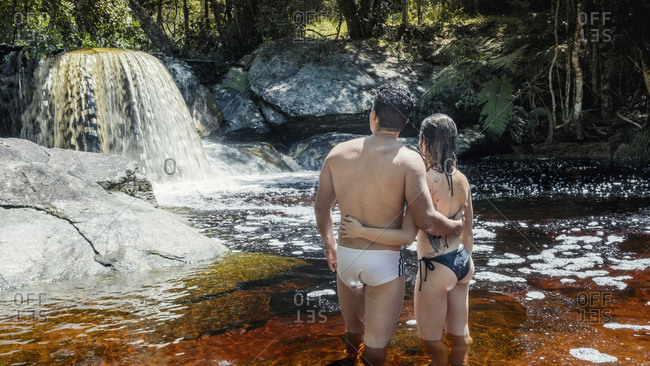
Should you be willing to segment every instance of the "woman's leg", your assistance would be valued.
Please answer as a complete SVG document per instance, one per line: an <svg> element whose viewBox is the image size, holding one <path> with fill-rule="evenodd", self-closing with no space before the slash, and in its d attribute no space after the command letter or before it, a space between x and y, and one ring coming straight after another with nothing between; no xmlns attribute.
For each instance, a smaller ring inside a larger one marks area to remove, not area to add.
<svg viewBox="0 0 650 366"><path fill-rule="evenodd" d="M436 264L434 271L429 271L426 277L426 281L422 281L421 291L419 291L421 279L419 275L416 281L414 298L415 312L419 337L427 353L431 359L433 365L447 365L447 348L442 341L443 330L447 309L447 293L456 283L456 276L453 271L441 264Z"/></svg>
<svg viewBox="0 0 650 366"><path fill-rule="evenodd" d="M447 300L448 306L445 324L446 330L452 337L451 353L448 361L453 365L466 365L468 349L472 342L472 339L469 333L468 322L468 298L469 284L474 272L473 262L469 274L459 282L447 293Z"/></svg>

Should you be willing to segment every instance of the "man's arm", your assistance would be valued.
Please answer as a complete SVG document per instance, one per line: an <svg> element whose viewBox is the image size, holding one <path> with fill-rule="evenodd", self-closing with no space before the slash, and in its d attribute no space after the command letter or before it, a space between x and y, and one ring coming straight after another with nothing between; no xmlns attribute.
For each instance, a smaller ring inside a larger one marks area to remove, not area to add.
<svg viewBox="0 0 650 366"><path fill-rule="evenodd" d="M428 188L426 181L426 172L424 164L418 156L418 162L412 161L406 166L407 170L405 180L405 193L408 206L412 212L416 226L428 234L435 235L449 235L460 236L463 228L463 219L459 220L450 220L435 210Z"/></svg>
<svg viewBox="0 0 650 366"><path fill-rule="evenodd" d="M329 267L332 272L336 272L337 265L336 250L336 242L333 231L333 222L331 210L336 201L336 195L334 189L333 182L328 159L326 159L323 165L319 179L318 190L314 208L318 230L322 238L324 244L326 256Z"/></svg>

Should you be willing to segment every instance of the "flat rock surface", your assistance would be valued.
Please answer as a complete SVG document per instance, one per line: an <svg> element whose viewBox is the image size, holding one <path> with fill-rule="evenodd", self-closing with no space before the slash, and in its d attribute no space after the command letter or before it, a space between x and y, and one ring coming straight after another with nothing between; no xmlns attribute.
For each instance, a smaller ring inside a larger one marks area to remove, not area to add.
<svg viewBox="0 0 650 366"><path fill-rule="evenodd" d="M183 218L155 207L151 184L137 172L137 164L125 157L58 149L48 149L22 139L0 139L0 184L3 188L0 194L0 291L14 288L33 281L70 279L110 271L139 271L213 259L229 251L218 241L205 237L189 226Z"/></svg>

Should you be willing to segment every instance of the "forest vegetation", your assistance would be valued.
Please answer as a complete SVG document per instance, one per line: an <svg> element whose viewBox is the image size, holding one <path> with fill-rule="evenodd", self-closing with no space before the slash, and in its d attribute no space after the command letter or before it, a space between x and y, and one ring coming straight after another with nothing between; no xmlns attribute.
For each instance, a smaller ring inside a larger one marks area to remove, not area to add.
<svg viewBox="0 0 650 366"><path fill-rule="evenodd" d="M268 40L297 37L321 41L322 47L343 42L361 42L388 49L406 61L414 60L427 62L436 81L428 92L418 98L419 111L444 112L475 126L494 139L522 146L532 142L550 145L562 141L609 141L615 146L626 143L638 156L648 156L650 143L650 39L647 20L650 16L650 5L647 1L613 0L215 0L1 0L0 5L0 44L21 48L32 58L84 47L113 47L146 51L184 59L207 59L230 63L251 52Z"/></svg>

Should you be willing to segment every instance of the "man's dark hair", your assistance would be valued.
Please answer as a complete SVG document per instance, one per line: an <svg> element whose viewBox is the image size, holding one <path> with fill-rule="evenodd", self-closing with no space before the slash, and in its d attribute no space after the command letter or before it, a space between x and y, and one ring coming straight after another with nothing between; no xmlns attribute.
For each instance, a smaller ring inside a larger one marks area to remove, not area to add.
<svg viewBox="0 0 650 366"><path fill-rule="evenodd" d="M378 117L378 126L384 128L401 131L408 119L410 114L414 107L415 103L414 97L406 87L394 84L384 84L377 88L377 93L374 100L373 109Z"/></svg>

